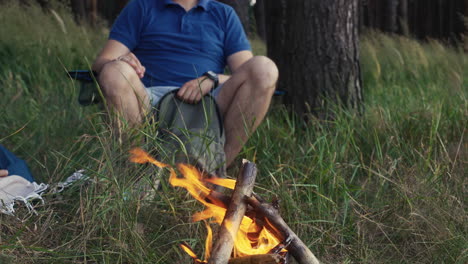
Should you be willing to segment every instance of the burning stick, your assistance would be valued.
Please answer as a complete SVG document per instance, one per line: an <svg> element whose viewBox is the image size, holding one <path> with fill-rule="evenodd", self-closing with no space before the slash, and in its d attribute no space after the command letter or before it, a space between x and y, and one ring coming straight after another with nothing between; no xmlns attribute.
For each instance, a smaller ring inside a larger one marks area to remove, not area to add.
<svg viewBox="0 0 468 264"><path fill-rule="evenodd" d="M286 238L286 245L282 248L286 248L298 262L300 264L318 264L319 262L315 256L291 229L280 215L277 209L273 205L263 202L259 202L260 198L254 195L255 196L246 196L246 200L253 209L252 210L268 220L265 227L275 234L279 237ZM211 191L207 198L210 199L216 200L228 207L229 205L229 198L224 194L215 191ZM249 263L247 258L236 258L240 261L248 261L244 263ZM244 262L233 262L236 263L242 263Z"/></svg>
<svg viewBox="0 0 468 264"><path fill-rule="evenodd" d="M319 262L315 256L302 241L291 229L280 215L277 209L272 205L264 202L260 202L256 196L247 196L246 199L248 203L252 207L255 212L260 214L269 221L268 222L265 227L269 229L273 233L285 238L287 243L284 247L289 251L299 264L318 264ZM227 196L218 192L212 191L209 197L222 201L227 205ZM249 263L248 261L243 263Z"/></svg>
<svg viewBox="0 0 468 264"><path fill-rule="evenodd" d="M224 264L228 263L234 244L234 239L235 239L246 210L247 204L244 197L251 197L255 181L257 170L255 164L244 160L242 169L237 181L231 200L220 229L218 235L217 243L215 244L210 258L207 264Z"/></svg>
<svg viewBox="0 0 468 264"><path fill-rule="evenodd" d="M194 167L178 163L178 169L185 177L179 179L174 169L167 165L157 161L140 149L131 150L132 155L131 160L138 163L152 163L160 168L169 167L170 175L169 181L171 185L186 188L192 196L205 205L207 209L194 215L194 220L197 221L214 217L218 223L224 218L212 256L208 263L212 264L227 264L233 248L234 239L249 239L240 244L236 243L235 256L250 256L231 259L230 264L251 263L281 263L281 261L272 262L271 256L282 256L282 250L287 249L299 264L316 264L320 262L294 232L290 229L274 206L263 202L261 198L251 194L256 176L256 169L255 164L245 161L231 200L227 195L209 189L201 182L203 175ZM212 183L232 189L235 181L223 179L218 182L211 181ZM197 258L196 254L186 245L183 249L198 263L207 263ZM247 203L252 207L245 217ZM252 241L250 236L254 233L262 236L255 237ZM206 242L211 241L210 232ZM237 236L238 231L244 235ZM210 247L206 245L207 252ZM238 229L242 221L242 227ZM265 243L256 244L261 241Z"/></svg>
<svg viewBox="0 0 468 264"><path fill-rule="evenodd" d="M266 218L267 218L271 225L275 228L290 240L289 245L287 248L288 250L296 260L300 264L319 264L318 259L314 255L302 241L289 227L283 219L279 214L276 208L270 204L264 203L259 202L255 197L248 197L247 201L256 211L261 213Z"/></svg>

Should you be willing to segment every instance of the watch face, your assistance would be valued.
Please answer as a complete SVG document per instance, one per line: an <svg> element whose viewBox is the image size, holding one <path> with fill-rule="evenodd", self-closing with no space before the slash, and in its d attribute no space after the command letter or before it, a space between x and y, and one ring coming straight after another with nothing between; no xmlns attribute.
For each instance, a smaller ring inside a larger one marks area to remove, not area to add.
<svg viewBox="0 0 468 264"><path fill-rule="evenodd" d="M214 72L212 71L208 71L202 75L206 76L214 82L214 86L213 88L217 87L219 83L219 79L217 74Z"/></svg>
<svg viewBox="0 0 468 264"><path fill-rule="evenodd" d="M207 74L208 75L212 78L213 78L213 79L217 77L216 73L215 73L212 71L208 71Z"/></svg>
<svg viewBox="0 0 468 264"><path fill-rule="evenodd" d="M209 71L204 74L204 75L211 79L212 80L217 80L218 77L217 74L212 71Z"/></svg>

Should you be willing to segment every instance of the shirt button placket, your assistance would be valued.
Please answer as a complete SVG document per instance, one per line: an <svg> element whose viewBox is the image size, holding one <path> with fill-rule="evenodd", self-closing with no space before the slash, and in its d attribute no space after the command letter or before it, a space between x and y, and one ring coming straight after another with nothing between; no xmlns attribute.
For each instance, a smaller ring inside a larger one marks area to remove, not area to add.
<svg viewBox="0 0 468 264"><path fill-rule="evenodd" d="M183 15L181 21L181 26L180 31L183 33L187 32L185 30L186 25L184 24L186 24L185 21L185 15Z"/></svg>
<svg viewBox="0 0 468 264"><path fill-rule="evenodd" d="M191 16L190 14L191 10L184 15L183 22L183 30L182 32L190 34L192 31L193 30L192 25L193 22L192 21L190 18Z"/></svg>

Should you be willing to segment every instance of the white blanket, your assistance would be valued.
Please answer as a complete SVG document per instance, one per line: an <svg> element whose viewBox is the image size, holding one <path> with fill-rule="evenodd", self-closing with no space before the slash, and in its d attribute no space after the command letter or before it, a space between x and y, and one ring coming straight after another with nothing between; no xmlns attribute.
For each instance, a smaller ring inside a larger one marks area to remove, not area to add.
<svg viewBox="0 0 468 264"><path fill-rule="evenodd" d="M15 209L14 211L15 202L19 201L23 202L30 212L37 214L30 202L31 200L38 199L44 204L41 194L48 189L49 185L44 183L38 184L35 182L30 182L20 176L14 175L0 178L0 213L11 215L14 215ZM58 193L63 191L67 187L79 180L88 180L87 176L83 174L84 170L80 170L74 173L63 182L58 183L51 189L50 193Z"/></svg>

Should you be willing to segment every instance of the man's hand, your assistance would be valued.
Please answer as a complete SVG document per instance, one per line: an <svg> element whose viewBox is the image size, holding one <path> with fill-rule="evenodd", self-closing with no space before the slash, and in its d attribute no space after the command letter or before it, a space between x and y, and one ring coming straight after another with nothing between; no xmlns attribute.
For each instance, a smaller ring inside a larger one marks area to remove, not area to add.
<svg viewBox="0 0 468 264"><path fill-rule="evenodd" d="M214 81L205 76L203 76L196 79L190 81L184 84L179 90L177 94L177 97L187 103L194 104L198 103L202 97L210 92L214 85Z"/></svg>
<svg viewBox="0 0 468 264"><path fill-rule="evenodd" d="M143 66L142 65L138 58L131 52L130 52L125 55L120 56L115 60L125 62L131 66L135 71L140 78L143 78L146 68Z"/></svg>
<svg viewBox="0 0 468 264"><path fill-rule="evenodd" d="M8 176L8 170L0 170L0 177L3 177Z"/></svg>

